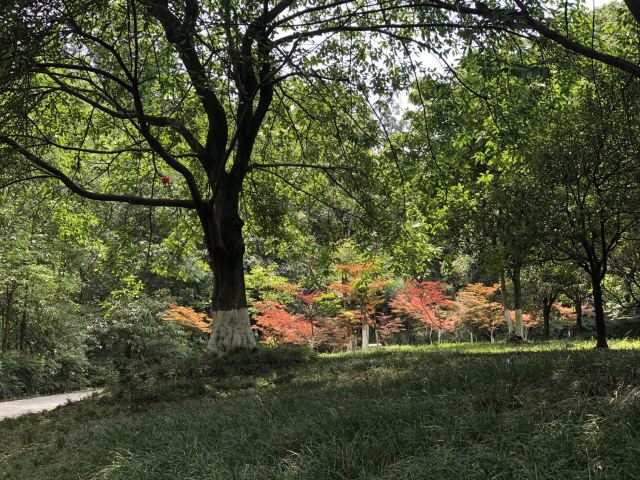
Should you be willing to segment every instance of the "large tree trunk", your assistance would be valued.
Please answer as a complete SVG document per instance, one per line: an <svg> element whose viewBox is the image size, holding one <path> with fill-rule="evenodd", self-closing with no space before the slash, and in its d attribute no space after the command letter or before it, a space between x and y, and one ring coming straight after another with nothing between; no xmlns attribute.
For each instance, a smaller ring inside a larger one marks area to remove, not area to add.
<svg viewBox="0 0 640 480"><path fill-rule="evenodd" d="M503 316L506 323L508 327L508 334L510 335L514 333L514 325L510 313L508 306L508 298L507 294L505 276L503 270L500 273L500 281L501 299L503 307Z"/></svg>
<svg viewBox="0 0 640 480"><path fill-rule="evenodd" d="M208 350L220 356L225 355L235 350L255 348L256 342L251 326L247 306L243 260L245 248L242 233L243 222L238 212L240 185L231 182L219 187L215 202L199 215L203 224L214 277L214 286L212 302L213 329L208 346Z"/></svg>
<svg viewBox="0 0 640 480"><path fill-rule="evenodd" d="M524 334L523 323L521 299L522 298L521 287L521 278L520 280L521 269L518 267L513 269L512 280L514 288L514 298L515 320L515 334L523 339L524 339Z"/></svg>
<svg viewBox="0 0 640 480"><path fill-rule="evenodd" d="M591 276L595 313L596 335L597 339L596 348L607 349L608 345L606 337L606 331L604 313L604 307L602 294L601 279L599 272L597 272Z"/></svg>

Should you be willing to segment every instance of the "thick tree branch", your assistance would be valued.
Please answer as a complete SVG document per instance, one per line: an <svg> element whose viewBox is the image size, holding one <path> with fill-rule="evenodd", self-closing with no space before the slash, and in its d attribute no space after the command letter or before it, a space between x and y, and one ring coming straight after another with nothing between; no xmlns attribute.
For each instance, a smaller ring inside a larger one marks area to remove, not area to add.
<svg viewBox="0 0 640 480"><path fill-rule="evenodd" d="M358 171L357 169L349 167L337 165L334 166L328 165L308 164L304 163L272 163L268 164L258 163L251 163L251 169L255 168L258 169L278 168L282 167L299 168L307 168L323 170L336 170L353 172L354 171Z"/></svg>
<svg viewBox="0 0 640 480"><path fill-rule="evenodd" d="M208 122L207 138L205 148L206 152L213 154L216 163L223 161L224 154L228 139L228 124L225 111L214 90L210 87L206 71L199 58L192 37L194 31L189 29L169 10L167 0L145 0L141 3L146 4L149 14L157 20L162 25L167 39L175 48L178 53L199 98L207 116ZM189 15L197 15L197 10L192 7L187 10ZM195 17L189 20L188 25L195 26Z"/></svg>
<svg viewBox="0 0 640 480"><path fill-rule="evenodd" d="M521 0L514 0L520 9L522 17L527 25L541 35L557 43L567 49L581 55L609 65L640 78L640 65L621 58L595 49L584 45L569 38L557 31L552 29L542 22L532 17ZM633 3L638 3L637 0L633 0Z"/></svg>
<svg viewBox="0 0 640 480"><path fill-rule="evenodd" d="M149 198L130 195L113 194L96 192L90 191L79 185L67 175L27 149L23 147L8 137L0 134L0 142L12 148L23 156L34 165L47 172L52 176L59 180L71 191L81 196L92 200L114 202L121 202L135 205L176 207L194 209L197 207L193 200L172 199L162 198Z"/></svg>
<svg viewBox="0 0 640 480"><path fill-rule="evenodd" d="M569 38L558 31L551 28L543 22L530 15L526 6L522 0L514 0L519 9L491 8L480 2L475 2L476 7L470 7L458 2L452 4L442 0L433 0L433 4L438 8L461 14L466 14L483 18L494 22L500 18L504 19L505 24L513 28L514 23L522 23L544 37L551 40L565 48L578 54L612 66L640 78L640 65L582 44ZM634 15L640 8L632 9L630 9ZM630 3L638 4L637 0L629 0Z"/></svg>
<svg viewBox="0 0 640 480"><path fill-rule="evenodd" d="M76 98L110 116L117 119L128 120L138 129L139 127L134 121L138 116L138 112L131 110L116 110L99 102L86 95L87 91L82 89L72 87L56 78L52 77L60 88L56 89ZM180 121L172 117L144 114L143 119L150 125L157 127L168 127L173 129L179 133L196 154L202 153L204 148L189 129Z"/></svg>

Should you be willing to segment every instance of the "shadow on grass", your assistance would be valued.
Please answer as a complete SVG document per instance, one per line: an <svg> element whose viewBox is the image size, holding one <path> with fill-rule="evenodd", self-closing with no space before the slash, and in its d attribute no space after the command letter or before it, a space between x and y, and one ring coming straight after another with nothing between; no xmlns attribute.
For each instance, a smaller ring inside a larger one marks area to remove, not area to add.
<svg viewBox="0 0 640 480"><path fill-rule="evenodd" d="M197 398L132 406L130 402L101 403L94 401L8 425L0 424L0 463L0 478L191 479L335 479L640 478L639 450L640 406L638 391L640 352L630 350L602 352L591 350L540 350L474 353L440 349L418 348L302 358L291 367L272 357L281 353L258 353L247 370L239 369L231 359L203 371L202 381L228 379L227 390L214 389Z"/></svg>

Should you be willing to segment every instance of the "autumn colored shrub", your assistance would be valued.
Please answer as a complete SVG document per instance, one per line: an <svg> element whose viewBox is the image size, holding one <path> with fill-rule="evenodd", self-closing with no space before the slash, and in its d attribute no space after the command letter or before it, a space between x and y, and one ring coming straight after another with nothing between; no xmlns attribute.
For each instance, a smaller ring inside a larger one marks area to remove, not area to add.
<svg viewBox="0 0 640 480"><path fill-rule="evenodd" d="M203 334L207 334L211 333L212 318L204 313L198 312L191 307L174 304L170 304L168 309L165 314L164 319L168 321L175 322L188 329L194 330Z"/></svg>

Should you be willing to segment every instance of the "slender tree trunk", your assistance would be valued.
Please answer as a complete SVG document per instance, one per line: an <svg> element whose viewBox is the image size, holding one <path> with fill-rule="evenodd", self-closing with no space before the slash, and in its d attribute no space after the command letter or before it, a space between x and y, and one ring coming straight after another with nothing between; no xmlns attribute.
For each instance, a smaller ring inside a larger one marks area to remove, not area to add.
<svg viewBox="0 0 640 480"><path fill-rule="evenodd" d="M440 329L438 329L437 342L439 346L441 343L442 330Z"/></svg>
<svg viewBox="0 0 640 480"><path fill-rule="evenodd" d="M601 277L599 271L597 271L591 276L592 284L592 288L594 303L595 313L596 335L597 339L596 348L603 349L607 349L608 345L606 337L606 330L604 314L604 304L602 294Z"/></svg>
<svg viewBox="0 0 640 480"><path fill-rule="evenodd" d="M380 346L380 340L378 328L376 328L375 331L376 344L379 346Z"/></svg>
<svg viewBox="0 0 640 480"><path fill-rule="evenodd" d="M368 348L369 346L369 325L367 320L365 317L362 322L362 335L361 346L363 350Z"/></svg>
<svg viewBox="0 0 640 480"><path fill-rule="evenodd" d="M6 305L3 312L2 336L1 347L2 345L2 351L6 352L8 350L9 332L9 321L8 308Z"/></svg>
<svg viewBox="0 0 640 480"><path fill-rule="evenodd" d="M213 331L207 348L220 357L234 350L255 348L256 343L247 308L243 260L245 248L242 232L243 222L239 215L239 195L241 184L230 180L226 183L221 183L214 202L207 205L206 209L198 212L203 225L214 277L214 287L212 301Z"/></svg>
<svg viewBox="0 0 640 480"><path fill-rule="evenodd" d="M576 323L576 328L577 332L581 332L583 328L582 323L582 299L581 295L577 294L575 298Z"/></svg>
<svg viewBox="0 0 640 480"><path fill-rule="evenodd" d="M6 302L4 312L4 320L2 340L2 347L3 351L8 351L10 347L11 341L11 309L13 302L13 297L15 292L16 286L12 283L11 285L7 285L5 295L5 300Z"/></svg>
<svg viewBox="0 0 640 480"><path fill-rule="evenodd" d="M550 335L550 306L547 304L546 300L543 304L543 339L548 340Z"/></svg>
<svg viewBox="0 0 640 480"><path fill-rule="evenodd" d="M514 298L515 320L515 334L523 339L524 339L523 321L522 315L521 296L521 280L520 276L521 272L520 266L513 269L512 279L514 290Z"/></svg>
<svg viewBox="0 0 640 480"><path fill-rule="evenodd" d="M28 314L27 311L29 296L29 287L27 284L26 288L23 307L22 315L19 332L18 344L18 348L20 352L24 352L24 348L26 336L27 324L27 318Z"/></svg>
<svg viewBox="0 0 640 480"><path fill-rule="evenodd" d="M503 270L500 273L500 281L501 299L503 307L503 316L506 323L508 327L508 334L510 335L514 333L514 325L510 313L508 306L508 296L507 294L505 276Z"/></svg>
<svg viewBox="0 0 640 480"><path fill-rule="evenodd" d="M473 343L474 343L474 341L473 332L470 332L470 342Z"/></svg>

